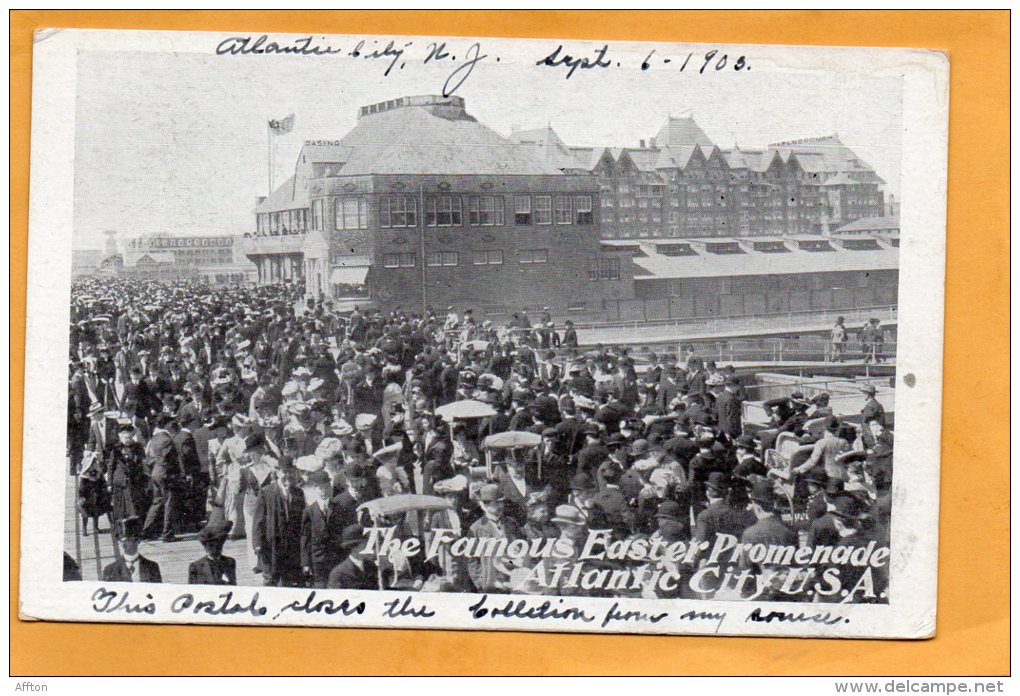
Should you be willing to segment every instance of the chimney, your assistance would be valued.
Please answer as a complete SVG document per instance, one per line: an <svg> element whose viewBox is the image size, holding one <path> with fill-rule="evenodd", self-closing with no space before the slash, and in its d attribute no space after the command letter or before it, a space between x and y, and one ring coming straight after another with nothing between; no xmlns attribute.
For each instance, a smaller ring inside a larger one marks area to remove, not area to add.
<svg viewBox="0 0 1020 696"><path fill-rule="evenodd" d="M646 146L646 142L644 139L640 139L642 140L639 140L639 148L644 149Z"/></svg>
<svg viewBox="0 0 1020 696"><path fill-rule="evenodd" d="M656 140L654 137L649 139L649 146L652 150L656 148Z"/></svg>

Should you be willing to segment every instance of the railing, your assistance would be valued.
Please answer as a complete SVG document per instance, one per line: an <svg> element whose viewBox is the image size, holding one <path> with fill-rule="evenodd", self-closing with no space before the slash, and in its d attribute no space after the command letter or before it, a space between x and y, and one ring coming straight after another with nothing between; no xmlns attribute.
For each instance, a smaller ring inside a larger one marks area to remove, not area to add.
<svg viewBox="0 0 1020 696"><path fill-rule="evenodd" d="M824 336L803 336L795 339L783 338L737 339L703 342L696 342L696 352L699 357L724 362L831 362L838 365L836 358L841 362L878 364L896 361L896 342L886 340L874 347L865 345L856 339L843 344L840 356L833 355L831 342Z"/></svg>
<svg viewBox="0 0 1020 696"><path fill-rule="evenodd" d="M804 310L749 316L721 316L717 315L653 320L636 320L603 322L575 323L575 329L582 330L617 328L632 329L650 327L688 326L723 321L751 326L758 322L778 323L784 320L791 321L801 318L816 319L821 322L835 322L836 317L843 316L847 322L864 322L871 318L878 318L883 323L895 322L897 318L897 305L872 306L825 310Z"/></svg>
<svg viewBox="0 0 1020 696"><path fill-rule="evenodd" d="M240 248L244 254L271 254L294 253L300 252L306 238L306 234L287 234L289 235L243 237L240 241Z"/></svg>

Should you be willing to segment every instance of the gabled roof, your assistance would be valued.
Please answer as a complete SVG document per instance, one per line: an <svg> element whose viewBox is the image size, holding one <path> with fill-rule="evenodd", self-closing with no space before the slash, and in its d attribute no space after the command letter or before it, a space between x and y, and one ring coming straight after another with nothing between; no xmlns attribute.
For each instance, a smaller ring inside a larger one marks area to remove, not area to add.
<svg viewBox="0 0 1020 696"><path fill-rule="evenodd" d="M876 173L872 166L863 160L835 135L831 135L770 144L769 149L778 151L784 160L794 154L805 171L832 174L845 172L854 180L867 183L885 183Z"/></svg>
<svg viewBox="0 0 1020 696"><path fill-rule="evenodd" d="M667 146L677 148L698 146L710 150L715 144L693 119L693 117L669 117L656 136L655 144L659 147Z"/></svg>
<svg viewBox="0 0 1020 696"><path fill-rule="evenodd" d="M657 162L659 158L659 152L656 150L631 148L627 148L625 151L637 168L642 171L655 171L657 167Z"/></svg>

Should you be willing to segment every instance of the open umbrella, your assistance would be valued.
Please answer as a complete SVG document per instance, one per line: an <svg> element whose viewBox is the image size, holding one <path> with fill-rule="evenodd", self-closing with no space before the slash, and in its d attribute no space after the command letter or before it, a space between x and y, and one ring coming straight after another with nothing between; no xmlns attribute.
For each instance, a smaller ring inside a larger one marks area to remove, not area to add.
<svg viewBox="0 0 1020 696"><path fill-rule="evenodd" d="M445 420L481 418L496 415L496 411L489 405L479 401L469 399L454 402L436 408L434 412Z"/></svg>

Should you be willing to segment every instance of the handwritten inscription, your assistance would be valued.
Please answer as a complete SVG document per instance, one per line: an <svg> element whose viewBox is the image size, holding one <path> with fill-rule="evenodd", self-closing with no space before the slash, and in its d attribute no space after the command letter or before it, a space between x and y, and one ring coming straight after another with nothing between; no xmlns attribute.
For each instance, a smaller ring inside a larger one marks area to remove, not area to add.
<svg viewBox="0 0 1020 696"><path fill-rule="evenodd" d="M468 608L472 619L495 618L504 618L578 620L587 623L593 622L596 618L579 608L564 604L564 600L560 599L556 604L548 600L536 604L525 599L507 600L504 604L488 607L489 595L485 594L480 600Z"/></svg>
<svg viewBox="0 0 1020 696"><path fill-rule="evenodd" d="M849 619L838 615L834 615L829 612L808 613L802 612L797 613L777 611L763 612L760 608L756 608L746 618L744 622L770 623L774 621L778 623L819 623L825 625L834 625L842 623L849 623Z"/></svg>
<svg viewBox="0 0 1020 696"><path fill-rule="evenodd" d="M146 601L142 603L131 600L130 593L126 591L122 592L110 590L100 587L92 596L92 607L95 612L107 614L121 613L130 614L144 614L155 615L156 607L151 594L145 594Z"/></svg>
<svg viewBox="0 0 1020 696"><path fill-rule="evenodd" d="M451 96L462 87L482 61L500 62L502 58L484 52L480 42L472 43L465 49L454 48L443 41L419 45L414 42L386 38L360 39L348 49L330 42L324 37L307 36L287 41L277 41L264 34L256 36L234 36L221 40L215 48L215 54L221 56L246 57L281 55L312 57L329 57L382 63L384 77L413 65L449 64L455 66L445 79L442 89L443 97ZM550 51L543 51L535 66L559 71L568 80L579 72L601 73L611 69L636 69L642 72L655 68L665 68L702 75L725 71L742 72L751 70L746 55L732 56L714 48L702 54L691 52L669 56L651 50L639 64L631 54L614 56L609 43L570 50L560 43Z"/></svg>
<svg viewBox="0 0 1020 696"><path fill-rule="evenodd" d="M416 606L412 601L412 597L408 596L402 600L398 599L390 601L384 603L384 609L382 613L383 617L392 618L410 617L419 618L428 618L435 615L435 611L431 610L427 604L422 603Z"/></svg>
<svg viewBox="0 0 1020 696"><path fill-rule="evenodd" d="M259 604L259 595L257 591L246 603L242 601L234 601L232 591L218 595L218 601L201 600L197 601L193 595L189 593L182 594L173 600L170 605L171 612L180 613L190 610L194 614L202 614L216 616L223 616L239 614L249 614L256 617L264 616L267 612L267 608Z"/></svg>
<svg viewBox="0 0 1020 696"><path fill-rule="evenodd" d="M353 604L347 599L336 601L332 599L317 599L317 593L313 590L308 593L303 600L295 600L285 605L273 618L274 620L284 613L290 612L307 615L315 615L319 614L329 616L340 614L344 616L359 615L364 613L366 609L365 601Z"/></svg>
<svg viewBox="0 0 1020 696"><path fill-rule="evenodd" d="M655 624L669 616L668 612L658 613L658 614L636 611L623 611L619 609L619 603L614 603L607 612L601 624L603 628L614 622L622 622L645 623Z"/></svg>

